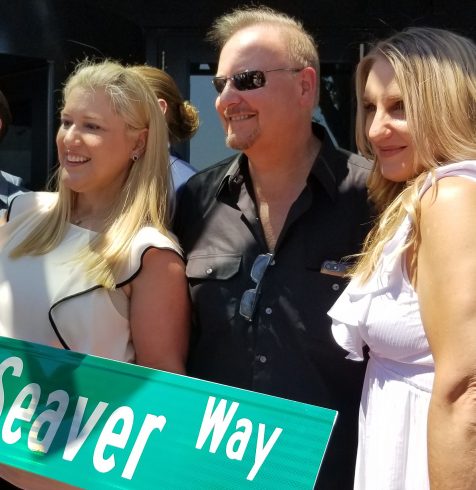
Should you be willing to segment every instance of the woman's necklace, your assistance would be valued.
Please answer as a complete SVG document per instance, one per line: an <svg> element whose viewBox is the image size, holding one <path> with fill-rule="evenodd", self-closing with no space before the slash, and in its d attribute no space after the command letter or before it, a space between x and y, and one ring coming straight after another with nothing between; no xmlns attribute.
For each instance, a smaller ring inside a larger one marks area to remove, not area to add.
<svg viewBox="0 0 476 490"><path fill-rule="evenodd" d="M76 226L80 226L97 231L97 228L102 228L104 224L105 214L106 213L102 213L101 216L89 215L79 216L75 214L77 213L72 213L71 219L71 223Z"/></svg>

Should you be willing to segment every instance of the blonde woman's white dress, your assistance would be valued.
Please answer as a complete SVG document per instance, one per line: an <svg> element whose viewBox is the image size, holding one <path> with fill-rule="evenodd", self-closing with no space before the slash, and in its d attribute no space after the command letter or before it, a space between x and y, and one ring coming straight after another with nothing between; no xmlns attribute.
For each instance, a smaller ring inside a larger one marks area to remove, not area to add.
<svg viewBox="0 0 476 490"><path fill-rule="evenodd" d="M411 219L407 216L393 237L386 245L377 269L369 281L362 287L353 279L328 313L332 318L332 332L337 343L349 352L348 358L354 360L363 359L363 346L368 345L370 357L365 377L359 415L359 442L354 489L359 490L422 490L429 489L427 465L427 416L434 375L434 363L422 323L417 295L408 278L404 258L399 251L405 243L411 227ZM439 168L434 172L437 180L451 176L459 176L476 181L476 160L450 164ZM420 196L432 186L432 180L430 175L421 189Z"/></svg>
<svg viewBox="0 0 476 490"><path fill-rule="evenodd" d="M0 227L0 336L25 340L126 362L134 362L135 356L129 321L129 299L120 286L131 281L140 270L143 255L150 247L173 250L180 255L178 247L173 241L151 226L142 228L133 240L129 255L125 256L117 275L117 288L110 292L92 281L75 257L95 237L95 232L71 224L60 244L48 254L10 259L9 254L13 247L22 241L38 221L57 201L57 193L28 193L16 197L9 211L8 222ZM52 488L59 490L68 490L73 487L0 464L0 476L17 486L31 490L42 490Z"/></svg>

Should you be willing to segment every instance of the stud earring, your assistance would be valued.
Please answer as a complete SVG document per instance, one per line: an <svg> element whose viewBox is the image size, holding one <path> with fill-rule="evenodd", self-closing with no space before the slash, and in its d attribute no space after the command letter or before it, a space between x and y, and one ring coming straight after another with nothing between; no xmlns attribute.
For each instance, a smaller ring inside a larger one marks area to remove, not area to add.
<svg viewBox="0 0 476 490"><path fill-rule="evenodd" d="M137 162L139 158L140 157L136 154L135 153L132 157L132 160L135 162Z"/></svg>

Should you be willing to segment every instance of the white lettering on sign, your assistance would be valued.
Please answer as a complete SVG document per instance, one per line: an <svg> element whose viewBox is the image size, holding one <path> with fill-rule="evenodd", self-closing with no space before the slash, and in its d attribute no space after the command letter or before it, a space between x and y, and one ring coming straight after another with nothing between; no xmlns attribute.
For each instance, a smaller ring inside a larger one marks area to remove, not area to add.
<svg viewBox="0 0 476 490"><path fill-rule="evenodd" d="M138 435L123 471L122 477L129 479L132 479L137 464L152 431L157 429L161 432L166 423L166 418L162 415L158 416L147 414L142 425Z"/></svg>
<svg viewBox="0 0 476 490"><path fill-rule="evenodd" d="M63 456L63 460L72 461L88 437L100 418L102 416L108 405L107 403L100 401L97 405L80 432L79 430L84 414L88 399L79 395L76 407Z"/></svg>
<svg viewBox="0 0 476 490"><path fill-rule="evenodd" d="M237 411L239 406L238 402L232 402L227 412L227 400L221 399L215 408L216 397L209 396L196 444L195 448L201 450L212 432L212 437L209 450L210 453L216 453L229 427L231 422ZM241 461L245 453L251 438L253 430L253 424L251 420L244 418L240 418L236 423L236 431L229 438L225 450L228 458ZM256 443L254 463L247 476L247 480L252 481L265 461L282 432L283 428L276 427L265 444L265 438L266 424L259 423Z"/></svg>
<svg viewBox="0 0 476 490"><path fill-rule="evenodd" d="M41 394L40 384L30 383L23 387L14 400L6 415L1 434L3 441L8 444L14 444L20 441L25 426L24 422L32 422L28 435L27 446L32 451L48 452L64 418L71 398L65 390L52 391L48 396L45 409L34 419ZM93 452L92 461L95 469L103 474L114 469L116 465L115 458L109 447L124 450L129 440L134 423L134 413L129 406L121 406L112 412L106 420L100 433ZM78 395L76 405L62 459L72 462L103 416L109 404L103 401L99 401L87 420L83 422L86 409L89 399ZM146 414L122 472L121 477L131 480L151 434L155 429L162 431L166 423L166 416ZM8 369L12 370L11 376L20 377L23 369L23 361L17 357L10 357L0 362L0 415L3 411L5 398L4 393L3 376ZM108 458L104 457L106 451L111 454ZM120 430L116 432L118 425ZM50 407L54 404L55 408Z"/></svg>
<svg viewBox="0 0 476 490"><path fill-rule="evenodd" d="M29 450L47 453L59 428L69 404L69 397L66 391L62 390L58 390L51 393L50 394L47 401L47 406L57 402L58 405L56 409L48 409L44 411L37 417L32 426L28 436L28 444ZM46 432L41 440L37 437L43 427L47 427Z"/></svg>
<svg viewBox="0 0 476 490"><path fill-rule="evenodd" d="M252 434L252 422L248 419L243 418L238 420L236 424L236 429L243 428L243 432L237 430L235 434L230 437L226 446L226 453L229 459L242 460L243 456ZM238 443L236 450L233 447L235 443Z"/></svg>
<svg viewBox="0 0 476 490"><path fill-rule="evenodd" d="M3 376L4 372L9 368L13 368L12 375L16 377L20 377L23 369L23 362L20 358L16 357L11 357L6 359L0 363L0 379L2 380L0 388L0 414L2 413L4 404Z"/></svg>
<svg viewBox="0 0 476 490"><path fill-rule="evenodd" d="M113 453L108 458L104 458L104 452L109 445L123 450L130 436L134 419L134 415L131 408L126 406L122 406L115 410L108 419L100 435L94 451L93 460L94 466L99 472L104 473L111 471L115 465L115 458ZM118 424L123 425L119 433L113 431Z"/></svg>
<svg viewBox="0 0 476 490"><path fill-rule="evenodd" d="M41 389L39 385L35 383L30 383L23 388L17 396L6 416L2 431L2 438L5 443L10 444L16 443L21 437L21 426L15 429L12 428L16 420L20 420L26 422L30 422L37 407L41 391ZM23 405L28 398L29 400L27 407L23 409Z"/></svg>
<svg viewBox="0 0 476 490"><path fill-rule="evenodd" d="M196 449L201 449L206 441L211 431L213 431L209 452L215 453L222 440L227 429L239 405L237 402L233 402L227 414L225 415L227 400L222 399L214 411L213 408L215 401L215 397L209 397L196 445Z"/></svg>
<svg viewBox="0 0 476 490"><path fill-rule="evenodd" d="M9 445L25 445L25 450L46 453L58 444L58 438L64 446L63 452L57 455L65 461L72 462L81 450L85 451L81 463L87 458L98 473L120 472L121 478L132 480L146 447L156 443L151 436L156 431L162 432L167 422L165 415L145 414L141 424L131 407L123 405L117 408L104 401L91 401L86 397L74 392L74 397L62 388L43 394L41 384L25 381L16 393L10 393L12 387L20 384L22 375L24 365L21 358L12 356L0 362L0 414L3 420L0 435L0 440ZM246 466L246 480L253 481L265 463L283 431L281 427L267 428L263 422L243 417L239 402L209 396L195 443L195 449L207 451L212 455L220 451L230 460ZM7 386L9 391L7 404L4 390ZM72 417L65 415L71 413Z"/></svg>
<svg viewBox="0 0 476 490"><path fill-rule="evenodd" d="M272 449L278 438L281 434L283 430L282 428L275 428L269 439L265 445L265 432L266 428L265 424L259 423L257 443L255 457L255 462L251 470L247 476L247 480L253 480L256 475Z"/></svg>

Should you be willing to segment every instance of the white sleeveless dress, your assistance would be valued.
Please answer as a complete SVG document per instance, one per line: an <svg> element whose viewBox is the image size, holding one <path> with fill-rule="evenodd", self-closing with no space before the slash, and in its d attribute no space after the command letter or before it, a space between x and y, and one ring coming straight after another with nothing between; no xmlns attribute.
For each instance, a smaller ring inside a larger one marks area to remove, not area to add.
<svg viewBox="0 0 476 490"><path fill-rule="evenodd" d="M427 416L434 375L434 363L421 320L417 294L409 281L402 254L397 252L405 242L412 225L408 215L391 240L386 244L377 270L366 284L361 286L353 279L328 313L333 319L332 332L337 343L349 352L348 359L362 360L364 343L370 348L370 356L363 388L359 417L359 441L354 490L422 490L429 489L427 465ZM437 180L450 176L460 176L476 181L476 160L450 164L439 168L434 172ZM420 196L432 186L430 175L423 185Z"/></svg>
<svg viewBox="0 0 476 490"><path fill-rule="evenodd" d="M10 337L35 342L126 362L134 362L135 353L131 340L129 320L129 300L121 288L110 292L91 280L79 263L72 260L83 247L95 236L95 232L74 225L70 225L61 243L52 251L44 255L23 257L13 260L9 258L9 251L24 238L38 220L57 201L57 193L28 193L17 197L13 203L8 222L0 228L0 336ZM143 255L148 248L170 249L180 254L178 246L155 228L145 226L134 238L130 252L124 259L117 277L117 286L130 282L139 271Z"/></svg>
<svg viewBox="0 0 476 490"><path fill-rule="evenodd" d="M179 248L173 241L151 226L142 228L133 240L129 255L125 256L117 276L117 290L109 291L94 283L86 274L80 263L70 260L95 237L95 232L76 226L70 225L61 243L46 255L21 257L13 260L9 258L9 251L25 238L39 218L57 202L57 193L28 193L18 196L12 203L8 222L0 227L0 336L25 340L126 362L135 362L135 353L131 337L129 318L129 300L120 286L131 281L140 270L144 253L150 248L169 249L181 255ZM70 490L74 487L8 466L0 465L0 477L21 488L32 490Z"/></svg>

